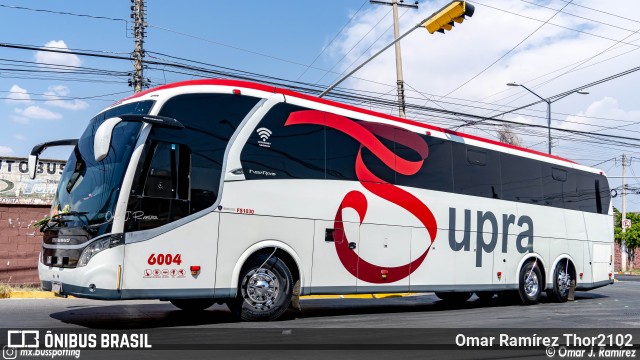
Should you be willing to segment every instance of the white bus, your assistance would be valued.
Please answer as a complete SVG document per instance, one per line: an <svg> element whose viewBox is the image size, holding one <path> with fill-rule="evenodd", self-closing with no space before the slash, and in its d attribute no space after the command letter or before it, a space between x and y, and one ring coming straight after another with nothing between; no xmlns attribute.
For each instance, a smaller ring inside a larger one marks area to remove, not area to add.
<svg viewBox="0 0 640 360"><path fill-rule="evenodd" d="M216 302L225 303L244 320L275 320L302 295L433 291L443 300L466 301L474 292L483 299L496 293L517 294L524 304L536 304L545 290L553 301L565 302L572 282L581 291L613 283L613 220L608 180L601 171L554 156L265 85L230 80L196 80L165 85L136 94L117 103L94 117L80 138L36 145L29 162L34 177L38 154L48 146L70 144L75 146L63 173L48 223L41 228L45 237L38 269L43 288L59 294L94 299L165 299L184 310L203 310Z"/></svg>

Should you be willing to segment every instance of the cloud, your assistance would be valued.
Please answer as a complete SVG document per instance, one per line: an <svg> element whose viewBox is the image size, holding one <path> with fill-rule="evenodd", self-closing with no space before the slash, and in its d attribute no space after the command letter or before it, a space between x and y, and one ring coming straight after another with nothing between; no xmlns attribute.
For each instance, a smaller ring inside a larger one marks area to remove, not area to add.
<svg viewBox="0 0 640 360"><path fill-rule="evenodd" d="M617 99L609 96L606 96L600 100L594 101L583 111L581 111L574 115L567 116L565 121L557 123L561 127L574 130L589 131L597 131L603 128L614 128L623 131L632 127L640 122L640 110L624 110Z"/></svg>
<svg viewBox="0 0 640 360"><path fill-rule="evenodd" d="M31 103L31 98L26 89L22 88L19 86L14 84L10 89L6 100L4 100L8 103L14 103L27 104Z"/></svg>
<svg viewBox="0 0 640 360"><path fill-rule="evenodd" d="M42 67L53 67L49 65L59 65L64 67L61 70L58 66L54 67L63 71L65 66L76 67L81 65L81 61L79 57L73 54L68 54L56 52L36 51L35 58L36 62ZM66 52L70 51L69 50L66 44L63 40L56 41L56 39L48 42L43 46L46 48L51 48L54 50L60 50Z"/></svg>
<svg viewBox="0 0 640 360"><path fill-rule="evenodd" d="M25 118L43 120L57 120L62 119L62 115L58 113L53 112L47 109L36 106L30 106L24 109L17 108L13 111L17 114Z"/></svg>
<svg viewBox="0 0 640 360"><path fill-rule="evenodd" d="M30 123L31 120L28 118L22 116L18 116L13 114L12 113L9 117L11 121L15 122L16 123L25 125Z"/></svg>
<svg viewBox="0 0 640 360"><path fill-rule="evenodd" d="M0 156L11 156L15 153L13 149L9 147L5 146L0 146Z"/></svg>
<svg viewBox="0 0 640 360"><path fill-rule="evenodd" d="M44 96L47 100L46 104L49 105L62 108L69 110L81 110L85 109L89 107L88 103L77 99L71 100L64 100L60 97L66 97L70 92L69 88L65 86L61 85L56 85L54 86L49 86L48 91L44 92Z"/></svg>
<svg viewBox="0 0 640 360"><path fill-rule="evenodd" d="M24 135L20 134L14 134L14 138L18 140L23 141L27 139Z"/></svg>

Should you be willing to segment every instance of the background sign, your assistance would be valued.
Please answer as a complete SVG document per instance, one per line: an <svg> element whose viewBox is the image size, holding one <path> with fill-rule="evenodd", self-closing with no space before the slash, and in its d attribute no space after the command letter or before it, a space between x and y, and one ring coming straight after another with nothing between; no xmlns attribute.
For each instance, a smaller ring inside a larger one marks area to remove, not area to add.
<svg viewBox="0 0 640 360"><path fill-rule="evenodd" d="M37 166L37 175L35 179L30 179L28 173L28 165L27 158L0 157L0 204L48 205L52 203L55 192L57 189L61 174L67 161L53 160L40 160Z"/></svg>
<svg viewBox="0 0 640 360"><path fill-rule="evenodd" d="M631 228L631 220L629 219L623 219L622 222L622 228L627 229L627 228Z"/></svg>

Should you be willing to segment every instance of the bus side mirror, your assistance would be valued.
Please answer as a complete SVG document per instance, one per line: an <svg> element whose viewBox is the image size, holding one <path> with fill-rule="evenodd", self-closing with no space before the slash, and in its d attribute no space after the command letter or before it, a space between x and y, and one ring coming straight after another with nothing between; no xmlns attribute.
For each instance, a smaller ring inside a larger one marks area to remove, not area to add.
<svg viewBox="0 0 640 360"><path fill-rule="evenodd" d="M36 173L36 167L39 158L38 155L29 155L28 161L28 165L29 175L30 179L35 179Z"/></svg>
<svg viewBox="0 0 640 360"><path fill-rule="evenodd" d="M180 122L175 119L161 116L129 114L127 115L122 115L105 120L98 128L94 137L94 159L98 162L104 159L108 154L111 143L113 130L119 123L124 121L129 122L144 122L156 126L180 129L185 127Z"/></svg>
<svg viewBox="0 0 640 360"><path fill-rule="evenodd" d="M108 154L111 142L113 129L114 129L116 125L123 121L118 117L114 117L106 120L100 125L96 132L94 139L94 158L96 162L103 160Z"/></svg>
<svg viewBox="0 0 640 360"><path fill-rule="evenodd" d="M38 162L39 156L44 150L50 147L63 146L76 146L78 142L78 139L67 139L63 140L58 140L42 143L34 146L29 156L28 161L28 169L29 175L31 179L35 179L36 173L36 167Z"/></svg>

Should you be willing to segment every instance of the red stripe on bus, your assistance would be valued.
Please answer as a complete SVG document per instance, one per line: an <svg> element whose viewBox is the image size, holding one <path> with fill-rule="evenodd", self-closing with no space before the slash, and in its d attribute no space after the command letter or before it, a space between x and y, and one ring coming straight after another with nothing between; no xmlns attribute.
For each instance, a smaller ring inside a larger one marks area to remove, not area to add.
<svg viewBox="0 0 640 360"><path fill-rule="evenodd" d="M346 117L317 110L303 110L291 113L284 126L293 126L301 124L311 124L329 127L348 135L361 144L356 156L355 166L356 176L363 187L373 194L398 206L409 212L421 222L429 234L431 244L435 241L437 230L437 222L431 210L425 204L412 194L379 178L369 170L362 158L362 148L366 147L389 168L404 175L414 175L419 171L428 155L428 143L414 132L414 137L405 134L401 136L402 143L422 155L420 161L410 161L396 155L377 138L374 133L387 139L395 139L395 127L373 123L358 123ZM338 256L345 269L358 279L371 283L392 283L406 278L422 264L431 248L430 244L423 253L414 260L404 265L393 267L386 267L373 264L363 259L349 247L349 241L344 232L342 213L343 208L352 208L358 213L361 225L366 215L367 207L367 199L361 192L354 190L346 194L337 211L334 222L334 242Z"/></svg>

